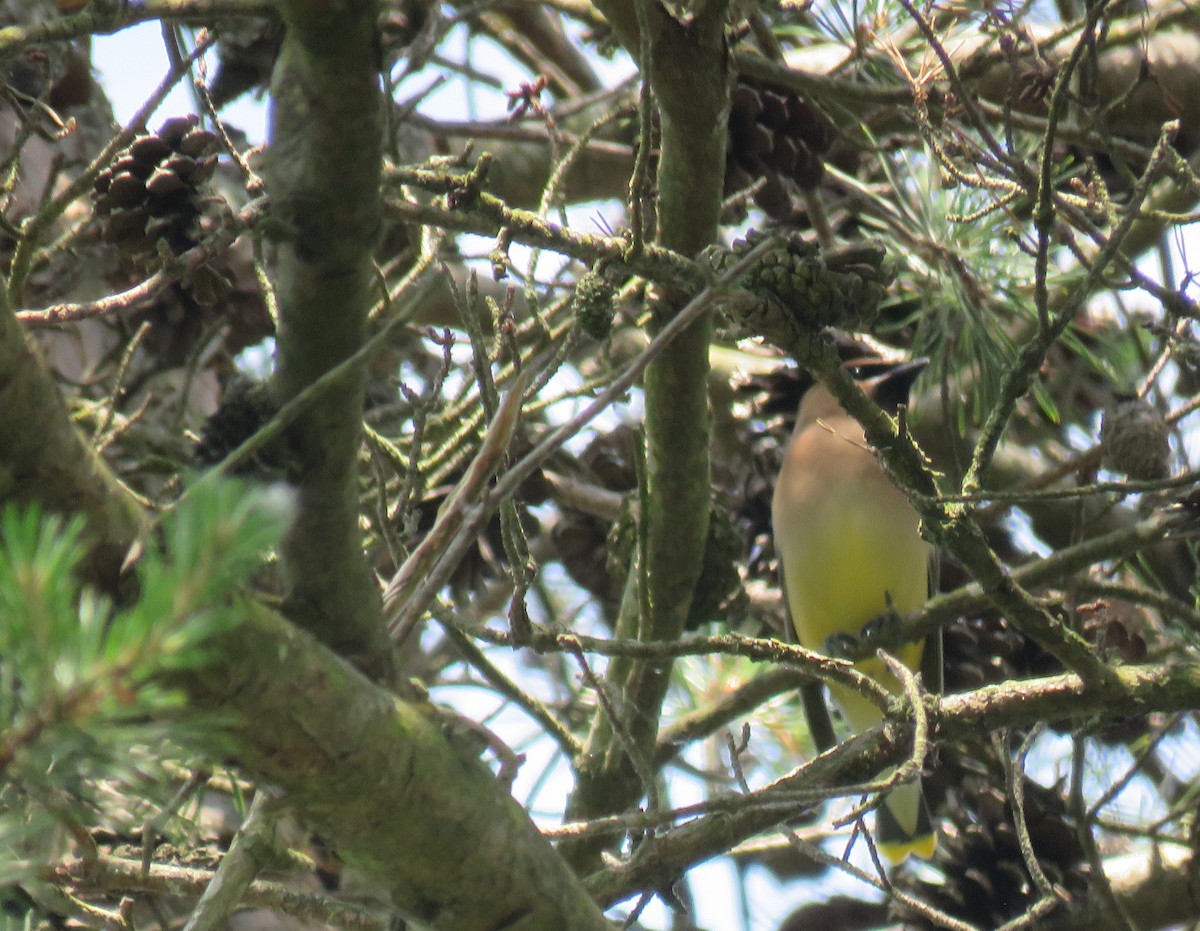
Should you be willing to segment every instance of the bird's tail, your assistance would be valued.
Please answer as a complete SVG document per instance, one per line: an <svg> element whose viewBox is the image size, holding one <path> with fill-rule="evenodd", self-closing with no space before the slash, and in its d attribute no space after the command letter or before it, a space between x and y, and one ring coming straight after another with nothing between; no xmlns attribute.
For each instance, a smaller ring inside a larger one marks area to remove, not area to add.
<svg viewBox="0 0 1200 931"><path fill-rule="evenodd" d="M883 804L876 809L876 832L879 848L891 864L896 865L911 856L927 859L932 856L936 846L931 820L919 780L896 786L889 792ZM857 733L868 729L883 720L880 710L860 694L842 686L831 685L830 689L851 728ZM874 659L859 663L859 667L878 680L885 679L885 674ZM910 666L918 665L916 657L906 657Z"/></svg>
<svg viewBox="0 0 1200 931"><path fill-rule="evenodd" d="M890 792L884 802L876 811L876 831L879 848L891 865L897 865L912 855L925 860L933 855L936 845L929 812L919 780L896 787Z"/></svg>

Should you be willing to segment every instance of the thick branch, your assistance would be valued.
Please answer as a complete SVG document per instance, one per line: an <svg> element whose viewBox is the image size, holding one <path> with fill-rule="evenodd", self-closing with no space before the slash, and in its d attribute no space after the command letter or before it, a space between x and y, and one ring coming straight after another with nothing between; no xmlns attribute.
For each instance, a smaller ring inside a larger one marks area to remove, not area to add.
<svg viewBox="0 0 1200 931"><path fill-rule="evenodd" d="M599 929L608 927L596 906L516 801L478 758L470 737L455 731L455 718L427 703L407 703L375 685L312 638L269 611L248 604L245 622L213 640L200 667L175 675L170 684L183 687L196 705L231 719L232 754L246 769L284 789L287 801L307 823L333 843L339 854L386 890L404 913L445 931Z"/></svg>
<svg viewBox="0 0 1200 931"><path fill-rule="evenodd" d="M92 582L110 593L116 589L119 570L131 543L146 532L150 522L133 494L115 478L72 422L65 403L38 350L22 330L6 300L0 308L0 502L17 501L40 506L69 515L80 514L87 518L86 535L90 550L86 572Z"/></svg>
<svg viewBox="0 0 1200 931"><path fill-rule="evenodd" d="M283 231L274 269L280 316L275 394L285 403L362 346L371 299L371 259L381 220L382 97L379 79L375 4L364 0L328 7L296 1L283 7L287 33L274 76L267 179L275 225ZM391 678L392 666L376 588L362 549L356 485L356 457L360 442L363 390L361 378L340 383L306 408L286 434L300 503L298 517L282 548L289 583L288 613L329 645L381 679Z"/></svg>
<svg viewBox="0 0 1200 931"><path fill-rule="evenodd" d="M77 14L24 25L13 25L0 29L0 56L6 57L28 46L45 42L68 41L85 36L111 34L139 22L163 19L186 19L209 20L219 16L240 15L270 15L273 11L272 4L263 0L143 0L139 3L107 4L90 4Z"/></svg>

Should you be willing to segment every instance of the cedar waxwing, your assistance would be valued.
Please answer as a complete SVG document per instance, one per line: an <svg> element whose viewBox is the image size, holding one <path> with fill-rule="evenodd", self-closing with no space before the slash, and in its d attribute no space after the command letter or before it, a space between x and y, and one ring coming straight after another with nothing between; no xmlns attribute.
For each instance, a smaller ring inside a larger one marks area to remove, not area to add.
<svg viewBox="0 0 1200 931"><path fill-rule="evenodd" d="M772 523L785 603L800 645L821 652L831 637L857 636L867 623L891 610L909 613L924 604L929 592L932 548L920 535L918 514L886 472L865 440L863 429L819 383L804 394L773 495ZM876 827L879 847L893 864L912 854L928 858L934 850L934 838L919 783L897 786L877 810ZM886 409L898 407L925 361L904 364L864 385L865 391ZM879 708L851 690L831 684L831 693L853 732L866 730L883 720ZM801 691L811 731L819 749L824 750L836 742L819 682ZM901 686L875 657L858 662L859 669L893 692ZM901 648L897 658L916 671L922 664L924 643L910 643ZM931 651L929 659L940 659L940 649Z"/></svg>

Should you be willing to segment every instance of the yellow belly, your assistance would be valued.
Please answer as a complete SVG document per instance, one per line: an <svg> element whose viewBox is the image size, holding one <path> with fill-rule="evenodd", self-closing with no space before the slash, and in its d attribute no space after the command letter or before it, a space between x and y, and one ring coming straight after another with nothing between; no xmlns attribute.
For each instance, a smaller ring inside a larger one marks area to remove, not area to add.
<svg viewBox="0 0 1200 931"><path fill-rule="evenodd" d="M775 527L790 613L798 641L807 648L823 652L829 637L840 634L858 635L863 626L892 607L901 613L918 609L927 598L929 546L920 536L918 517L900 491L889 487L890 494L867 494L853 488L812 500L791 526ZM879 721L877 711L871 720L862 721L858 703L838 693L839 702L855 730ZM859 668L892 690L899 686L874 658L860 662ZM920 667L922 643L906 644L897 655L910 669Z"/></svg>

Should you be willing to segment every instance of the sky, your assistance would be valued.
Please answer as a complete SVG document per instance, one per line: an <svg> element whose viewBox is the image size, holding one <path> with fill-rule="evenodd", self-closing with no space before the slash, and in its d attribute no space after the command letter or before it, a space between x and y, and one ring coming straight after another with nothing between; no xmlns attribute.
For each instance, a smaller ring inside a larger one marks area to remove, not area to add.
<svg viewBox="0 0 1200 931"><path fill-rule="evenodd" d="M160 27L154 21L136 25L109 36L97 36L93 43L92 59L114 107L116 118L123 126L142 104L149 89L157 85L169 68L168 59L162 43ZM266 105L246 97L230 105L224 112L225 121L245 132L254 143L264 141L266 134ZM196 112L196 107L187 85L182 82L175 87L150 123L152 129L168 117ZM216 65L211 51L208 56L210 68Z"/></svg>

